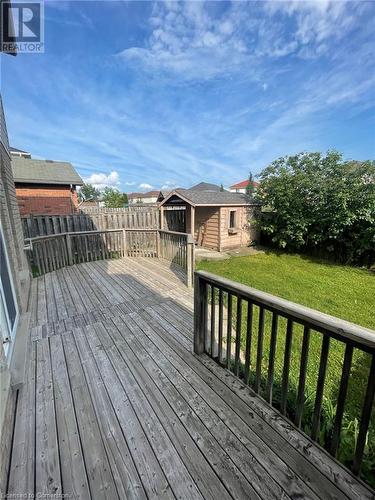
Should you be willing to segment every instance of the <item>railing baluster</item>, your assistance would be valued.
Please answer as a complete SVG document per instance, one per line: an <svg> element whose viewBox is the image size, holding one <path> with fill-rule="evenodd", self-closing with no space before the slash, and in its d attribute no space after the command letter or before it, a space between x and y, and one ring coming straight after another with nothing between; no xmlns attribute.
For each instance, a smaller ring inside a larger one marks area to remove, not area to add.
<svg viewBox="0 0 375 500"><path fill-rule="evenodd" d="M286 411L288 390L289 382L289 376L290 362L292 342L293 322L291 319L288 319L287 324L286 338L285 345L284 360L282 381L281 398L281 402L280 409L281 413L285 415Z"/></svg>
<svg viewBox="0 0 375 500"><path fill-rule="evenodd" d="M255 384L255 390L258 394L260 390L261 378L261 372L262 364L263 350L264 328L264 310L261 306L259 309L258 336L257 343L256 375Z"/></svg>
<svg viewBox="0 0 375 500"><path fill-rule="evenodd" d="M213 359L215 357L214 353L215 347L215 289L213 285L211 285L211 315L210 336L210 354Z"/></svg>
<svg viewBox="0 0 375 500"><path fill-rule="evenodd" d="M326 373L328 358L330 338L327 334L323 336L322 344L318 377L316 393L313 418L312 425L311 438L316 441L318 436L320 425L320 420L321 410L324 388Z"/></svg>
<svg viewBox="0 0 375 500"><path fill-rule="evenodd" d="M334 424L330 442L327 442L327 432L321 444L336 457L340 444L340 436L346 401L354 349L372 356L363 403L352 470L358 476L360 472L375 398L375 343L373 331L254 289L204 271L196 271L195 276L195 305L201 294L202 298L201 310L196 306L195 326L200 313L202 331L195 333L194 346L199 342L199 334L202 338L201 352L207 352L218 362L239 376L241 365L242 309L243 301L247 302L245 359L244 360L244 380L247 385L254 379L251 363L253 309L255 304L259 309L258 335L254 389L259 393L262 388L262 359L265 346L264 342L265 326L268 322L268 312L272 312L272 321L265 397L271 405L275 405L274 385L281 378L281 388L280 411L301 429L306 405L305 397L308 377L310 377L310 341L321 336L322 340L312 423L311 437L314 442L318 441L321 414L330 347L330 339L334 338L346 346L342 370ZM288 395L294 392L296 382L291 372L292 350L297 347L297 342L292 341L296 322L298 328L303 327L303 335L300 351L300 358L297 368L298 372L297 393L294 403L294 408L288 408ZM278 356L279 316L287 320L284 345L282 375L275 374ZM206 314L208 302L207 288L211 289L211 329L213 333L207 347L207 333L208 327ZM226 339L226 358L223 352L224 317L227 312ZM215 293L218 289L218 327L215 323L216 308ZM235 353L232 359L232 327L235 328ZM233 325L233 296L237 300L235 325ZM203 281L206 287L203 294L200 289L199 279ZM214 336L218 328L218 338ZM216 339L218 345L216 358Z"/></svg>
<svg viewBox="0 0 375 500"><path fill-rule="evenodd" d="M194 352L197 354L201 354L205 352L205 348L207 327L207 286L204 280L200 279L198 275L195 275L194 284Z"/></svg>
<svg viewBox="0 0 375 500"><path fill-rule="evenodd" d="M308 361L309 348L310 334L310 328L306 326L304 328L303 337L301 357L299 379L298 391L296 407L296 415L295 420L296 426L300 428L303 414L304 404L305 388L307 367Z"/></svg>
<svg viewBox="0 0 375 500"><path fill-rule="evenodd" d="M247 314L246 336L245 359L244 380L247 385L249 384L250 378L251 351L252 339L252 332L253 310L253 304L248 301Z"/></svg>
<svg viewBox="0 0 375 500"><path fill-rule="evenodd" d="M230 370L231 356L231 348L232 326L232 296L229 291L228 293L228 297L227 318L227 335L226 356L226 368Z"/></svg>
<svg viewBox="0 0 375 500"><path fill-rule="evenodd" d="M375 392L375 355L372 355L372 358L365 397L363 405L359 431L357 439L357 444L352 469L353 473L357 475L360 473L367 433L373 408Z"/></svg>
<svg viewBox="0 0 375 500"><path fill-rule="evenodd" d="M270 349L269 360L268 373L266 394L266 398L272 406L273 381L274 375L274 368L276 352L277 333L278 323L278 316L276 312L274 312L272 318L271 336L270 343Z"/></svg>
<svg viewBox="0 0 375 500"><path fill-rule="evenodd" d="M237 306L236 325L236 329L235 352L235 372L236 376L239 376L240 355L241 339L242 316L242 299L238 295L237 300Z"/></svg>
<svg viewBox="0 0 375 500"><path fill-rule="evenodd" d="M330 453L335 457L339 446L341 430L346 398L347 391L351 367L353 352L353 347L350 343L346 345L340 385L338 396L336 411L335 421L333 430L332 435L332 439L330 449Z"/></svg>
<svg viewBox="0 0 375 500"><path fill-rule="evenodd" d="M219 292L219 307L218 328L218 361L221 365L222 359L222 354L223 332L223 291L220 287Z"/></svg>

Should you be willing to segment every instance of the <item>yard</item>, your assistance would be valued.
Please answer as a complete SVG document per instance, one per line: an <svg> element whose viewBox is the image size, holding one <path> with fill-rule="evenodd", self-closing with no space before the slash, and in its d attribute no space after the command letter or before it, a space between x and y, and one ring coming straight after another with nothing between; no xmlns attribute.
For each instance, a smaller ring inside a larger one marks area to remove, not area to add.
<svg viewBox="0 0 375 500"><path fill-rule="evenodd" d="M244 257L236 257L222 261L205 261L198 263L197 267L220 275L283 298L358 324L375 330L375 274L362 269L313 260L309 257L272 252L268 252Z"/></svg>
<svg viewBox="0 0 375 500"><path fill-rule="evenodd" d="M320 261L304 256L273 252L267 252L245 257L233 257L228 260L198 262L197 268L211 272L292 301L375 330L375 274L367 270ZM363 400L370 361L370 356L356 350L354 355L344 421L343 433L339 455L342 460L349 463L355 446L358 421ZM320 443L326 447L335 413L335 407L343 360L343 347L338 341L331 342L324 398ZM316 333L311 336L305 399L304 428L308 433L311 422L321 347L321 335ZM289 394L289 412L293 414L298 383L302 335L302 329L297 326L294 330L292 352ZM279 325L275 366L275 393L276 407L281 378L285 340L286 322L281 321ZM373 414L372 428L363 469L364 476L371 481L375 464L374 431L375 418ZM266 313L264 348L262 363L263 391L265 387L267 371L271 324L271 313ZM255 337L251 358L253 367L255 362L256 342ZM255 314L253 327L256 334L257 315ZM242 328L244 333L246 319L244 317ZM242 345L243 350L245 338L243 334Z"/></svg>

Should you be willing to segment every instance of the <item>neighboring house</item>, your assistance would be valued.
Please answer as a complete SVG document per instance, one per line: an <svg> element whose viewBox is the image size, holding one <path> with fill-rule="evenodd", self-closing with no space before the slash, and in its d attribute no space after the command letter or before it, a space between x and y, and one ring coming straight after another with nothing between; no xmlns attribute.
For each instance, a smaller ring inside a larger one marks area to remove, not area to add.
<svg viewBox="0 0 375 500"><path fill-rule="evenodd" d="M83 181L70 163L50 160L38 160L30 157L18 156L12 154L12 168L16 189L17 199L19 206L21 215L27 215L31 214L36 215L46 214L57 215L64 215L76 212L78 207L77 186L83 185Z"/></svg>
<svg viewBox="0 0 375 500"><path fill-rule="evenodd" d="M23 234L12 171L7 132L1 97L0 98L0 262L0 451L0 494L5 491L8 462L5 458L9 456L13 432L13 421L17 396L17 391L11 388L18 389L23 382L26 348L26 333L28 326L28 316L26 312L30 285L30 275L24 252L24 245Z"/></svg>
<svg viewBox="0 0 375 500"><path fill-rule="evenodd" d="M246 181L242 181L229 187L229 191L233 193L239 193L246 194L246 190L249 184L249 180L244 180ZM253 183L254 190L256 190L258 188L259 184L260 183L254 182Z"/></svg>
<svg viewBox="0 0 375 500"><path fill-rule="evenodd" d="M136 193L138 192L128 194L128 201L129 205L146 204L150 205L151 204L156 205L159 197L160 195L160 191L158 190L159 191L153 190L155 191L151 191L144 193Z"/></svg>
<svg viewBox="0 0 375 500"><path fill-rule="evenodd" d="M18 157L31 158L31 153L18 149L13 147L9 147L9 151L12 157L14 156Z"/></svg>
<svg viewBox="0 0 375 500"><path fill-rule="evenodd" d="M178 209L185 212L185 223L184 231L193 235L196 245L220 251L238 248L256 242L258 238L258 231L253 222L254 215L260 210L259 204L244 194L232 193L225 191L221 191L219 186L205 183L201 183L191 188L183 190L175 190L168 194L160 204L162 225L167 218L165 212Z"/></svg>

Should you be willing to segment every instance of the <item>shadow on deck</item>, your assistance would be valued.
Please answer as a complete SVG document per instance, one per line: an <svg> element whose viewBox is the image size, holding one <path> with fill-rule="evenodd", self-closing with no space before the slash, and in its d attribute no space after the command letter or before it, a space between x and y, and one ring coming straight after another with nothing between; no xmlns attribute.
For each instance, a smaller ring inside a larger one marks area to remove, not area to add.
<svg viewBox="0 0 375 500"><path fill-rule="evenodd" d="M155 259L125 259L86 263L49 273L33 281L31 312L33 320L27 382L19 391L8 488L8 495L26 494L50 494L52 498L134 498L208 498L218 500L233 498L371 498L371 492L325 453L306 439L276 412L237 379L205 355L197 356L192 353L193 332L192 293L168 267Z"/></svg>

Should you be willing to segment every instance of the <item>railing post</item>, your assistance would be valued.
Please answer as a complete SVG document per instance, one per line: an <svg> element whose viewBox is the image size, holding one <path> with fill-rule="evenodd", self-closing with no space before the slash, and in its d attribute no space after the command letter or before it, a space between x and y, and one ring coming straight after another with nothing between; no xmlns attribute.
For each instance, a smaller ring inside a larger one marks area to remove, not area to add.
<svg viewBox="0 0 375 500"><path fill-rule="evenodd" d="M187 276L187 284L188 288L191 288L193 284L194 264L194 241L192 235L189 234L187 237L187 270L186 268Z"/></svg>
<svg viewBox="0 0 375 500"><path fill-rule="evenodd" d="M156 254L157 258L159 258L161 257L161 253L160 236L160 231L158 228L156 231Z"/></svg>
<svg viewBox="0 0 375 500"><path fill-rule="evenodd" d="M123 246L123 257L126 257L127 255L127 248L126 233L126 229L122 229Z"/></svg>
<svg viewBox="0 0 375 500"><path fill-rule="evenodd" d="M66 242L68 258L69 265L73 265L73 258L72 249L71 238L69 234L66 234Z"/></svg>
<svg viewBox="0 0 375 500"><path fill-rule="evenodd" d="M207 326L207 295L206 290L207 286L205 281L196 273L194 276L194 351L197 355L204 353L205 347L205 341Z"/></svg>

